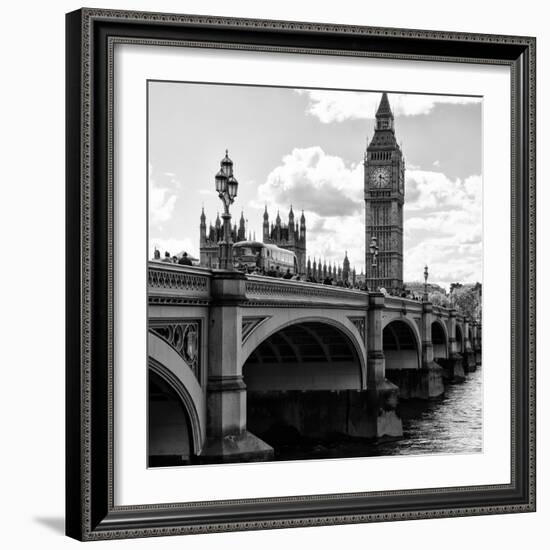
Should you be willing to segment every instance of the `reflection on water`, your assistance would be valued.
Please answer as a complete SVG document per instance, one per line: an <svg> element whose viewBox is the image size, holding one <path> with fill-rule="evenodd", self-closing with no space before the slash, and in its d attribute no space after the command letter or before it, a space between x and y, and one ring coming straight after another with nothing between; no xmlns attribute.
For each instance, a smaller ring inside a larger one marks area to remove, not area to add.
<svg viewBox="0 0 550 550"><path fill-rule="evenodd" d="M400 407L404 433L403 438L398 440L384 440L373 442L349 438L342 438L329 442L323 441L305 440L289 445L280 445L275 447L275 460L289 460L319 458L331 458L445 453L449 454L482 452L482 376L481 369L467 375L466 382L447 386L444 397L432 401L411 400L401 402Z"/></svg>

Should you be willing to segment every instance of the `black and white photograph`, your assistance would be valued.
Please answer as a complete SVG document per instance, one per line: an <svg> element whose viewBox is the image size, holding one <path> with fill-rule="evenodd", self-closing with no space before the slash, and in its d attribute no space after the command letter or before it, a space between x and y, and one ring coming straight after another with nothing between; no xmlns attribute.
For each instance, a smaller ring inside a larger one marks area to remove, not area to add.
<svg viewBox="0 0 550 550"><path fill-rule="evenodd" d="M65 55L65 313L65 400L58 400L45 381L52 372L39 363L28 427L19 425L6 441L16 444L9 456L24 465L28 487L54 487L52 472L65 466L65 534L79 542L152 537L152 544L177 544L179 534L208 548L230 534L239 547L331 547L357 541L378 546L397 544L411 548L496 546L516 548L537 537L537 483L536 324L546 309L536 307L537 38L543 19L518 11L495 19L493 9L469 1L451 14L398 0L395 5L321 4L231 4L141 8L122 1L118 7L73 8L66 14ZM49 257L25 270L44 282L59 278L42 236L43 223L25 251ZM56 406L65 418L65 461L56 458L50 420ZM21 220L37 218L26 198L8 205ZM26 149L11 183L39 162ZM39 204L51 223L63 223L41 195ZM21 412L23 393L8 391L13 413ZM25 342L11 362L20 377ZM7 311L27 314L37 309L8 303ZM36 455L48 474L35 475Z"/></svg>
<svg viewBox="0 0 550 550"><path fill-rule="evenodd" d="M148 468L226 463L483 453L483 380L482 355L483 239L482 96L413 94L403 90L342 90L151 80L147 82L147 135L148 237L142 248L147 256L147 375Z"/></svg>

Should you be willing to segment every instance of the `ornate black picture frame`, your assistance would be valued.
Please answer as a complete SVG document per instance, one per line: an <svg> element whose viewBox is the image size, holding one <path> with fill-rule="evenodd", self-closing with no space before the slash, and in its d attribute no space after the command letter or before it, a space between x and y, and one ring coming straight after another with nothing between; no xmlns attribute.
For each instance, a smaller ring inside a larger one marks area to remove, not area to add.
<svg viewBox="0 0 550 550"><path fill-rule="evenodd" d="M66 185L67 222L66 261L66 434L66 533L80 540L90 540L414 519L535 511L535 38L489 35L184 15L83 9L67 14L66 57L67 70ZM512 353L511 408L511 484L499 485L300 496L193 503L185 503L185 493L178 504L145 503L135 506L115 507L113 495L113 345L113 215L113 97L112 93L113 43L167 44L192 43L207 47L377 57L410 60L466 62L507 65L511 70L512 243L511 334Z"/></svg>

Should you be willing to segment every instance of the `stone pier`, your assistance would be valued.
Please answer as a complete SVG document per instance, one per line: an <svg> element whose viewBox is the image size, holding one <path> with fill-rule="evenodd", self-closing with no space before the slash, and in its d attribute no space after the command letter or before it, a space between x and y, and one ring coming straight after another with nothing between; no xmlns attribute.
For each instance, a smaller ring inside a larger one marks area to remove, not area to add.
<svg viewBox="0 0 550 550"><path fill-rule="evenodd" d="M248 391L249 429L271 443L273 439L283 442L287 438L297 437L319 439L329 439L342 435L359 438L374 439L381 437L397 437L402 435L401 420L396 416L397 394L395 386L388 384L388 392L363 390L309 391L292 390L288 391Z"/></svg>
<svg viewBox="0 0 550 550"><path fill-rule="evenodd" d="M214 272L211 283L212 299L209 332L209 368L207 391L207 433L206 442L201 457L203 462L229 462L269 460L273 455L273 448L247 430L246 420L247 400L246 386L243 380L240 363L241 326L239 307L245 297L245 275L239 272L219 271Z"/></svg>
<svg viewBox="0 0 550 550"><path fill-rule="evenodd" d="M399 388L386 378L385 360L383 349L382 312L384 306L384 295L380 293L370 293L369 298L369 304L366 335L367 343L367 375L366 408L369 426L367 433L372 437L390 436L394 437L403 436L402 422L396 411L398 402Z"/></svg>
<svg viewBox="0 0 550 550"><path fill-rule="evenodd" d="M449 323L448 327L449 337L449 357L445 359L438 359L439 363L443 368L443 377L446 382L461 382L465 380L465 376L463 364L463 357L458 352L456 337L456 309L451 309L449 313Z"/></svg>
<svg viewBox="0 0 550 550"><path fill-rule="evenodd" d="M470 339L470 324L468 319L464 319L463 327L464 335L463 365L465 373L474 372L476 369L476 361L475 354L472 341Z"/></svg>
<svg viewBox="0 0 550 550"><path fill-rule="evenodd" d="M473 348L475 359L476 368L477 367L481 366L482 362L481 337L481 324L475 321L473 323L473 336L474 334Z"/></svg>

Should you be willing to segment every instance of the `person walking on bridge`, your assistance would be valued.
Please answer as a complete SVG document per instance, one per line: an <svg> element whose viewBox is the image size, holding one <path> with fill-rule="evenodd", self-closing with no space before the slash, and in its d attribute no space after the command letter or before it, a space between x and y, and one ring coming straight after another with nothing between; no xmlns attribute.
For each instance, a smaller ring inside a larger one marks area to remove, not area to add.
<svg viewBox="0 0 550 550"><path fill-rule="evenodd" d="M190 260L187 253L188 252L183 252L182 257L179 259L178 264L182 265L186 265L191 266L192 264L191 258Z"/></svg>

